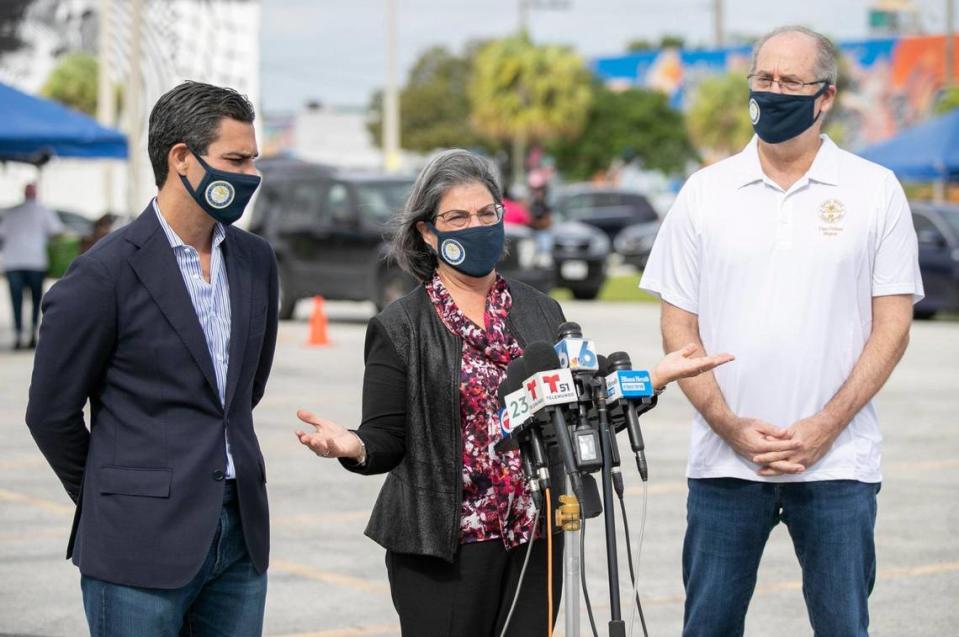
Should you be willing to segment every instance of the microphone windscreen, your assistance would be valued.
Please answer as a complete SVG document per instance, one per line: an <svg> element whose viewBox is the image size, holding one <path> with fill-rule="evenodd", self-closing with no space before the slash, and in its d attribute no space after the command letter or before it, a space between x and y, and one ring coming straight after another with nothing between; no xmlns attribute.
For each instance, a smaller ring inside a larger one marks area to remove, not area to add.
<svg viewBox="0 0 959 637"><path fill-rule="evenodd" d="M608 366L610 371L621 370L628 370L632 369L631 361L629 355L625 352L620 351L609 354L608 359Z"/></svg>
<svg viewBox="0 0 959 637"><path fill-rule="evenodd" d="M606 376L610 373L610 369L609 362L606 356L602 355L598 355L597 358L598 369L596 373L597 376Z"/></svg>
<svg viewBox="0 0 959 637"><path fill-rule="evenodd" d="M506 368L506 377L503 384L501 384L501 389L505 384L506 394L511 393L521 388L524 381L530 375L527 369L526 361L522 356L511 361Z"/></svg>
<svg viewBox="0 0 959 637"><path fill-rule="evenodd" d="M557 328L557 340L562 340L569 337L574 338L582 338L582 328L577 322L564 322Z"/></svg>
<svg viewBox="0 0 959 637"><path fill-rule="evenodd" d="M558 355L552 345L544 341L539 341L529 344L524 353L527 369L530 375L542 371L557 369L561 367Z"/></svg>

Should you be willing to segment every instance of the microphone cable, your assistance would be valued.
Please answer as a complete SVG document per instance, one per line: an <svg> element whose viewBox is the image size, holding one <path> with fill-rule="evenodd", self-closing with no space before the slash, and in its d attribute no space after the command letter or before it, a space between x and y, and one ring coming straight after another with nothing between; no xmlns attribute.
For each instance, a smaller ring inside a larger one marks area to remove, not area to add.
<svg viewBox="0 0 959 637"><path fill-rule="evenodd" d="M500 633L500 637L505 637L520 594L535 539L535 533L537 528L541 513L540 509L536 509L536 513L533 521L531 534L523 564L519 577L516 590L507 616L502 629Z"/></svg>
<svg viewBox="0 0 959 637"><path fill-rule="evenodd" d="M635 601L635 606L630 618L630 636L634 625L635 614L638 609L644 637L649 637L638 591L638 581L635 574L638 570L645 530L647 511L648 489L647 482L643 481L643 501L640 532L635 571L634 569L628 520L623 494L619 493L619 500L621 507L623 521L630 575L632 583L632 595Z"/></svg>
<svg viewBox="0 0 959 637"><path fill-rule="evenodd" d="M587 585L585 571L585 544L586 518L581 513L580 542L579 540L581 589L585 602L588 617L593 637L598 637L598 633L595 622Z"/></svg>

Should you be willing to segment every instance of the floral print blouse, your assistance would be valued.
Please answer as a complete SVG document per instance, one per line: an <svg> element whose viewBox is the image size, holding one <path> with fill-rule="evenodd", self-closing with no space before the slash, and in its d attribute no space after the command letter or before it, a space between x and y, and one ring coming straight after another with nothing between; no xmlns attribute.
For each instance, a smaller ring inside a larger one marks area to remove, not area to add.
<svg viewBox="0 0 959 637"><path fill-rule="evenodd" d="M508 549L529 542L535 510L522 469L520 451L492 452L492 446L501 438L497 392L509 361L522 356L522 349L507 329L506 318L513 303L506 282L499 274L487 297L483 328L476 325L458 307L436 274L426 285L426 290L441 320L450 332L462 338L463 344L460 380L460 408L463 446L462 451L463 500L461 510L460 543L470 543L500 539Z"/></svg>

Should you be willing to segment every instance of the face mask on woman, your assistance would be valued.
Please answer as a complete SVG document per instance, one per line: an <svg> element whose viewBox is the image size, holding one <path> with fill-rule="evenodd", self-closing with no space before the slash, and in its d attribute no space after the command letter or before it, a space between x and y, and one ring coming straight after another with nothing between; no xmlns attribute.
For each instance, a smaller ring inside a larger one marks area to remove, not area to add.
<svg viewBox="0 0 959 637"><path fill-rule="evenodd" d="M505 240L505 234L503 220L494 224L477 226L451 231L439 231L432 222L426 224L437 237L437 254L439 259L454 269L469 276L482 277L491 273L502 254Z"/></svg>

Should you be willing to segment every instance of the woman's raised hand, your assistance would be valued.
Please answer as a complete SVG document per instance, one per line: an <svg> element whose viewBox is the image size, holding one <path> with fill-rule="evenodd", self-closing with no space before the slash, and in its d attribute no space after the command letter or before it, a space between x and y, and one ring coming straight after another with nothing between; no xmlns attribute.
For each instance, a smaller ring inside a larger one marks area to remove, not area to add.
<svg viewBox="0 0 959 637"><path fill-rule="evenodd" d="M302 421L312 426L314 431L308 433L297 429L296 434L301 444L308 447L319 456L330 458L345 458L360 460L364 454L362 445L358 437L352 432L333 422L316 416L310 412L300 409L297 413L297 417Z"/></svg>
<svg viewBox="0 0 959 637"><path fill-rule="evenodd" d="M684 378L697 376L718 366L734 360L734 355L724 353L711 356L692 356L700 349L696 343L690 343L678 350L670 353L664 357L652 372L652 380L654 388L661 389L670 382Z"/></svg>

